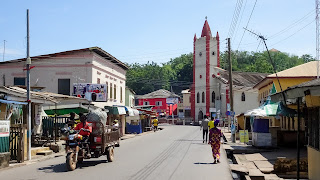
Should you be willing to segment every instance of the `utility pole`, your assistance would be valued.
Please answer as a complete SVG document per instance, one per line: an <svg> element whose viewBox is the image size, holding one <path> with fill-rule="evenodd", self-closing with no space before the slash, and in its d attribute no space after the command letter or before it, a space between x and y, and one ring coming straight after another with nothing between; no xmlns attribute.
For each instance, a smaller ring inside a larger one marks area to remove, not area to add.
<svg viewBox="0 0 320 180"><path fill-rule="evenodd" d="M3 55L3 60L4 62L5 54L5 50L6 40L4 40L4 44Z"/></svg>
<svg viewBox="0 0 320 180"><path fill-rule="evenodd" d="M319 70L320 72L319 67L319 53L320 49L319 44L319 0L315 0L316 12L316 53L317 69L317 79L319 79L319 72L320 74Z"/></svg>
<svg viewBox="0 0 320 180"><path fill-rule="evenodd" d="M229 86L230 102L230 110L231 122L232 120L231 126L233 126L233 128L231 128L232 140L232 141L234 144L236 139L235 134L235 125L234 118L233 113L234 115L233 102L233 87L232 70L231 53L231 49L230 38L228 38L228 62L229 68L228 66L229 74Z"/></svg>
<svg viewBox="0 0 320 180"><path fill-rule="evenodd" d="M28 127L27 132L28 146L27 150L28 152L28 160L31 160L31 108L30 91L30 67L31 63L30 52L29 35L29 9L27 9L27 56L26 60L27 78L27 114L27 121Z"/></svg>

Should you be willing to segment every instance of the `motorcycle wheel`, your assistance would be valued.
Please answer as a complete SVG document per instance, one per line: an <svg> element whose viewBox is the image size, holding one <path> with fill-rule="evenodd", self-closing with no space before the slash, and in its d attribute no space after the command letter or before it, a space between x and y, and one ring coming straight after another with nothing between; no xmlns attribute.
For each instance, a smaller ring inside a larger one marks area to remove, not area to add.
<svg viewBox="0 0 320 180"><path fill-rule="evenodd" d="M113 147L109 147L107 150L107 158L108 162L113 162L114 160L114 148Z"/></svg>
<svg viewBox="0 0 320 180"><path fill-rule="evenodd" d="M117 144L115 144L115 147L120 147L120 141L117 141Z"/></svg>
<svg viewBox="0 0 320 180"><path fill-rule="evenodd" d="M73 153L69 153L66 158L66 165L68 170L71 171L75 170L76 168L77 162L75 158L76 158L75 154Z"/></svg>

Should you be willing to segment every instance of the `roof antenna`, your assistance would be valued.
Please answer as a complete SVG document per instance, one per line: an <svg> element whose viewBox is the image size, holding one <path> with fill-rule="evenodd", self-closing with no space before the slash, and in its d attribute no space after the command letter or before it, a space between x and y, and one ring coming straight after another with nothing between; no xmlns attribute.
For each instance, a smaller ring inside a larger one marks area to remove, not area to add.
<svg viewBox="0 0 320 180"><path fill-rule="evenodd" d="M285 104L286 104L286 99L281 85L278 77L276 69L275 64L272 59L266 43L265 40L268 40L263 36L258 34L252 31L247 29L248 28L243 28L247 31L251 33L259 38L263 41L265 46L268 53L269 59L273 67L273 70L276 76L277 80L279 84L280 89L282 93Z"/></svg>

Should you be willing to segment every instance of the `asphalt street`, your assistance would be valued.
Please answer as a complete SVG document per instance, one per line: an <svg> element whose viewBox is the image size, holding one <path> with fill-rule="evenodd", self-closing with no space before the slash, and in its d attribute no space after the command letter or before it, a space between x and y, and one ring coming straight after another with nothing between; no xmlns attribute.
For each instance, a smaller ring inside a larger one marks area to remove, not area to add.
<svg viewBox="0 0 320 180"><path fill-rule="evenodd" d="M127 140L121 141L121 146L115 149L115 161L108 163L105 156L99 158L86 160L73 171L67 171L65 163L65 156L58 157L33 164L4 170L0 170L0 179L7 180L41 180L43 179L48 180L69 179L67 180L80 179L92 180L99 179L136 180L152 179L171 180L211 179L228 180L232 179L230 172L227 158L225 152L221 149L221 163L217 164L213 164L213 159L210 146L202 143L202 133L198 126L163 126L164 130L135 137Z"/></svg>

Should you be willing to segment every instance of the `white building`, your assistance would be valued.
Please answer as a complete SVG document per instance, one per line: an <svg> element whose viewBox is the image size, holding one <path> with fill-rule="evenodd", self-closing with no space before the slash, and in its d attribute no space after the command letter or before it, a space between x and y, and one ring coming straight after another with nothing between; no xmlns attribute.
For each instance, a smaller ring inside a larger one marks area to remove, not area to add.
<svg viewBox="0 0 320 180"><path fill-rule="evenodd" d="M107 100L104 102L94 102L95 105L100 107L118 105L125 106L125 94L126 72L128 68L125 64L99 47L91 47L93 48L88 48L73 50L62 52L31 57L32 61L31 68L31 81L30 83L31 87L42 87L44 91L68 95L73 95L73 88L74 83L82 83L105 84L107 88ZM0 85L7 85L5 86L18 85L25 86L26 84L25 58L15 60L0 62Z"/></svg>
<svg viewBox="0 0 320 180"><path fill-rule="evenodd" d="M239 72L235 71L237 72L232 72L233 82L233 103L234 101L233 108L236 115L240 114L252 109L259 107L258 96L258 90L253 88L255 85L265 78L268 74L264 73L246 72ZM228 107L230 102L229 83L229 75L228 71L219 68L215 68L219 71L215 76L218 81L220 89L221 94L221 106L216 108L219 112L221 117L226 117L226 112L231 110Z"/></svg>

